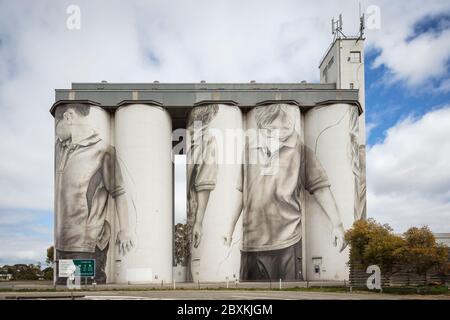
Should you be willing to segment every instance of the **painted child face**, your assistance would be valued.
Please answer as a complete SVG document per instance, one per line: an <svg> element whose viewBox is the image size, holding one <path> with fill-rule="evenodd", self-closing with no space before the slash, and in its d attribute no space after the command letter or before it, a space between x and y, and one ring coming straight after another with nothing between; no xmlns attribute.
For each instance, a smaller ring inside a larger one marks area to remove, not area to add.
<svg viewBox="0 0 450 320"><path fill-rule="evenodd" d="M62 119L57 122L55 132L57 137L60 141L64 141L70 139L71 137L71 131L70 126L71 128L73 112L69 112L72 110L67 110L63 115Z"/></svg>
<svg viewBox="0 0 450 320"><path fill-rule="evenodd" d="M292 122L287 116L284 112L280 112L280 114L265 128L269 131L269 135L275 137L275 135L278 135L279 139L282 140L288 137L292 134L293 128L293 124Z"/></svg>

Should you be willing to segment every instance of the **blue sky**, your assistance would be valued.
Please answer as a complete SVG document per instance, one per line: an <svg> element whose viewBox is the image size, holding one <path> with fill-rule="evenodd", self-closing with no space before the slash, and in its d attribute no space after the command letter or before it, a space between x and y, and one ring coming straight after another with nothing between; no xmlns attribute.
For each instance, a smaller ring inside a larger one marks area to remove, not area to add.
<svg viewBox="0 0 450 320"><path fill-rule="evenodd" d="M90 82L105 80L112 82L198 82L203 79L209 82L247 82L254 80L261 82L319 82L318 62L331 41L330 20L342 12L344 19L344 33L355 34L358 28L358 2L273 0L261 1L206 1L202 0L184 1L99 1L14 1L0 0L0 135L0 243L0 264L45 261L45 250L52 242L53 218L53 120L48 111L54 100L54 88L69 88L71 82ZM450 232L450 3L443 1L378 1L361 1L363 12L370 17L370 5L380 9L380 29L367 28L365 65L366 87L368 214L381 222L390 223L398 233L413 225L429 225L435 232ZM69 30L66 26L68 4L77 4L81 11L81 29Z"/></svg>
<svg viewBox="0 0 450 320"><path fill-rule="evenodd" d="M372 128L366 144L371 145L384 140L387 129L393 126L399 121L411 115L418 117L422 116L430 110L446 106L450 100L450 90L438 92L428 89L426 84L422 87L416 88L413 90L409 88L401 81L385 86L380 80L389 75L390 71L386 67L382 66L375 68L371 68L377 55L377 50L367 51L365 58L366 66L365 72L366 90L366 103L367 107L366 114L366 121ZM450 75L448 70L446 76Z"/></svg>

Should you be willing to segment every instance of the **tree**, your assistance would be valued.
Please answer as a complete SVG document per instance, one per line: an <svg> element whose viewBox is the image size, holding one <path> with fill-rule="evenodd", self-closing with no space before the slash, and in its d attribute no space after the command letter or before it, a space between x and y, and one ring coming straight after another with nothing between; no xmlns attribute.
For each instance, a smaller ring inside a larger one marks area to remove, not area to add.
<svg viewBox="0 0 450 320"><path fill-rule="evenodd" d="M365 268L370 265L378 265L387 279L397 272L402 271L413 272L419 274L425 274L436 267L440 272L445 272L447 260L448 250L446 246L437 244L434 236L428 227L417 228L413 227L409 229L401 236L394 234L393 229L387 224L382 225L378 223L373 219L359 220L354 223L351 229L347 231L345 237L351 248L350 253L350 264L360 264Z"/></svg>
<svg viewBox="0 0 450 320"><path fill-rule="evenodd" d="M49 246L51 247L47 248L47 256L46 261L47 265L52 266L53 266L54 260L54 246Z"/></svg>
<svg viewBox="0 0 450 320"><path fill-rule="evenodd" d="M413 227L409 229L403 234L406 244L401 250L401 254L403 262L409 272L413 272L422 275L426 274L429 271L434 268L441 272L445 272L445 269L447 262L448 249L445 245L437 244L435 237L427 226L420 228Z"/></svg>
<svg viewBox="0 0 450 320"><path fill-rule="evenodd" d="M401 249L405 244L405 240L401 237L393 233L393 229L387 224L382 225L378 223L372 218L367 220L356 220L351 229L346 232L345 239L349 243L351 248L350 253L350 263L360 263L365 269L370 265L378 265L387 279L397 272L401 270Z"/></svg>
<svg viewBox="0 0 450 320"><path fill-rule="evenodd" d="M47 280L53 280L53 269L52 267L48 267L43 270L44 279Z"/></svg>
<svg viewBox="0 0 450 320"><path fill-rule="evenodd" d="M37 265L31 264L16 264L11 267L11 269L13 276L14 280L37 280L38 276L41 272L41 271Z"/></svg>

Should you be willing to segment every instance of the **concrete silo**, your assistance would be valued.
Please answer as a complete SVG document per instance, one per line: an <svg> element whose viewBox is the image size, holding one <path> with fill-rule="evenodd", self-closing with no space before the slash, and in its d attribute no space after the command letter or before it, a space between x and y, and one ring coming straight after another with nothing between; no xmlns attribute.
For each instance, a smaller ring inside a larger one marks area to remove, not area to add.
<svg viewBox="0 0 450 320"><path fill-rule="evenodd" d="M95 281L102 283L110 282L113 277L113 273L110 262L114 254L114 234L115 222L113 201L122 202L123 198L123 187L120 172L116 177L115 154L113 144L110 113L88 102L68 102L57 105L54 111L55 119L55 235L55 260L90 259L96 259L95 272ZM58 279L58 269L54 276L57 283L65 284L65 278Z"/></svg>
<svg viewBox="0 0 450 320"><path fill-rule="evenodd" d="M173 246L173 198L173 182L171 144L172 123L169 114L161 106L146 104L128 104L118 108L115 115L115 135L117 154L119 163L123 168L123 177L126 189L129 190L127 198L129 222L133 241L133 248L124 255L120 252L116 251L114 270L116 277L115 281L120 283L172 282Z"/></svg>
<svg viewBox="0 0 450 320"><path fill-rule="evenodd" d="M348 260L349 248L342 249L335 236L340 234L342 230L349 229L360 211L359 204L359 137L358 122L359 110L357 105L344 103L335 103L313 107L304 114L305 132L305 143L314 153L327 175L333 198L328 201L328 207L336 206L340 219L335 221L329 219L324 211L324 207L319 204L313 195L306 193L306 214L305 221L306 231L305 240L307 244L305 255L306 272L308 280L341 280L348 279L348 268L346 264ZM342 222L342 226L336 225Z"/></svg>
<svg viewBox="0 0 450 320"><path fill-rule="evenodd" d="M300 110L298 104L293 101L270 101L259 103L246 114L246 138L242 188L243 196L241 261L240 277L241 281L263 281L296 280L301 278L303 195L301 189L303 134L301 124Z"/></svg>
<svg viewBox="0 0 450 320"><path fill-rule="evenodd" d="M241 111L237 106L219 103L215 104L206 103L194 107L191 111L188 119L187 160L187 188L188 224L191 230L191 249L187 275L192 281L209 282L214 281L221 282L238 280L240 259L239 250L241 228L239 223L228 244L226 238L234 213L241 206L242 196L238 184L240 180L243 144L243 116Z"/></svg>

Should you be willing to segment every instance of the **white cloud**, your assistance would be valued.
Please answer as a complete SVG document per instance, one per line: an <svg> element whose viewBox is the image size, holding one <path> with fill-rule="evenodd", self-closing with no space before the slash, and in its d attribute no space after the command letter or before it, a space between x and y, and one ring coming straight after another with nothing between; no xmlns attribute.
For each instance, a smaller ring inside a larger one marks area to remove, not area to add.
<svg viewBox="0 0 450 320"><path fill-rule="evenodd" d="M51 213L46 211L41 211L21 209L0 209L0 264L31 263L44 262L46 258L46 249L53 243L53 233L51 219Z"/></svg>
<svg viewBox="0 0 450 320"><path fill-rule="evenodd" d="M14 233L2 233L0 236L0 241L4 244L1 250L0 257L0 265L20 263L34 263L41 262L44 266L46 258L46 249L51 245L48 240L38 236L22 235L18 235Z"/></svg>
<svg viewBox="0 0 450 320"><path fill-rule="evenodd" d="M367 158L368 210L369 215L380 221L389 223L398 231L404 231L411 226L429 225L436 232L447 232L450 224L450 116L450 106L429 112L419 119L409 118L402 121L387 131L386 139L368 149Z"/></svg>
<svg viewBox="0 0 450 320"><path fill-rule="evenodd" d="M440 34L436 35L429 33L423 34L409 42L403 40L394 43L390 42L388 43L382 42L383 47L383 51L376 59L373 67L377 67L383 64L389 68L395 75L394 80L405 80L410 86L417 86L423 84L426 80L431 79L439 78L446 75L447 71L446 65L450 55L450 28Z"/></svg>
<svg viewBox="0 0 450 320"><path fill-rule="evenodd" d="M0 226L14 226L22 224L29 224L38 218L42 213L30 211L26 211L2 210L0 213Z"/></svg>
<svg viewBox="0 0 450 320"><path fill-rule="evenodd" d="M441 82L439 86L433 90L437 93L445 93L450 92L450 78Z"/></svg>
<svg viewBox="0 0 450 320"><path fill-rule="evenodd" d="M402 1L389 1L381 0L372 2L379 6L381 11L381 30L367 30L367 36L369 47L381 50L372 67L378 67L383 65L392 73L383 80L396 81L405 81L407 85L414 88L424 84L431 79L440 80L447 72L447 65L450 55L450 30L447 25L443 25L443 30L436 32L430 30L418 35L414 34L414 27L425 18L435 17L443 15L450 15L450 3L443 1L429 1L425 4L419 1L408 1L407 5Z"/></svg>

